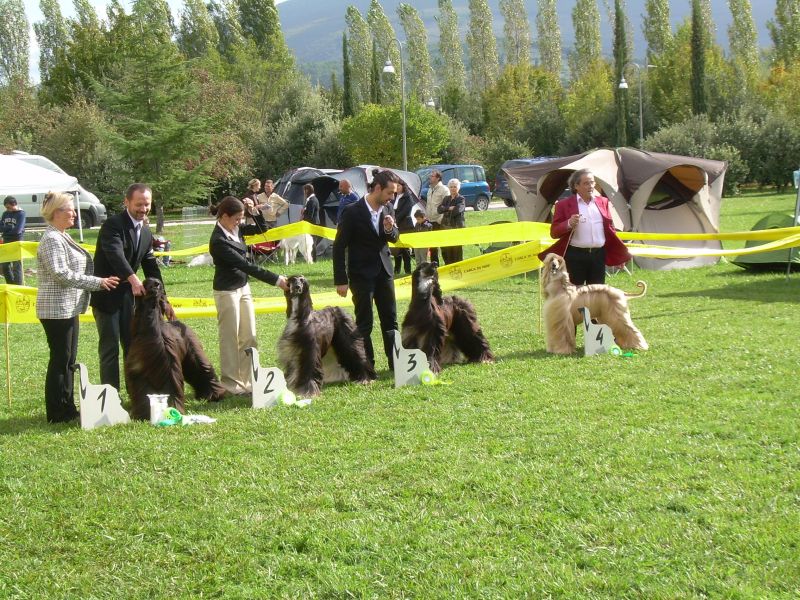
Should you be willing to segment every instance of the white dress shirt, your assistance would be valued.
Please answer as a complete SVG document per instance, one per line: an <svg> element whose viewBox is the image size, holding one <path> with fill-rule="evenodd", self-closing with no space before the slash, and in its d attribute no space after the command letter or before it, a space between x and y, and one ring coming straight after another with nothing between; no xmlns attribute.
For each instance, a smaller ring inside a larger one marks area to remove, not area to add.
<svg viewBox="0 0 800 600"><path fill-rule="evenodd" d="M570 245L583 248L599 248L605 246L605 236L603 228L603 219L598 207L593 196L587 204L579 195L577 201L579 210L580 218L578 225L574 229L570 242Z"/></svg>

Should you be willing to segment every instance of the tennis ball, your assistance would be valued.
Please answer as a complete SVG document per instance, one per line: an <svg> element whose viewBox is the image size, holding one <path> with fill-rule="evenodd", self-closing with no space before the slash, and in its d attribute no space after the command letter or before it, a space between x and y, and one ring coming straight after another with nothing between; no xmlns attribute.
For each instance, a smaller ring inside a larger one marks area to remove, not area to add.
<svg viewBox="0 0 800 600"><path fill-rule="evenodd" d="M422 371L419 376L421 384L426 385L431 385L435 384L436 380L435 374L431 370L427 369Z"/></svg>
<svg viewBox="0 0 800 600"><path fill-rule="evenodd" d="M612 345L609 350L610 354L615 355L613 356L618 356L622 355L622 351L620 347L617 345Z"/></svg>
<svg viewBox="0 0 800 600"><path fill-rule="evenodd" d="M296 395L290 390L286 389L281 392L279 396L280 401L286 406L290 406L296 402Z"/></svg>

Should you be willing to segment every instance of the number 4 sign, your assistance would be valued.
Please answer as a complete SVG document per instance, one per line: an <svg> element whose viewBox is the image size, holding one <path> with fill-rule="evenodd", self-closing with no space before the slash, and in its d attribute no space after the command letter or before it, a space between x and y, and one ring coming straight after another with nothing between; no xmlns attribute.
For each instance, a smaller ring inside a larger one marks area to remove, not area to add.
<svg viewBox="0 0 800 600"><path fill-rule="evenodd" d="M578 309L583 313L585 356L590 356L610 352L611 348L615 346L615 342L612 331L608 325L592 323L589 309L586 307Z"/></svg>
<svg viewBox="0 0 800 600"><path fill-rule="evenodd" d="M393 355L395 382L395 389L407 385L419 385L421 382L420 377L423 372L430 370L426 355L423 351L416 349L405 349L402 345L400 332L393 330Z"/></svg>
<svg viewBox="0 0 800 600"><path fill-rule="evenodd" d="M256 348L247 348L246 351L251 359L252 404L252 408L270 408L277 405L280 395L286 388L286 383L284 375L280 369L275 367L271 368L261 367L259 359L259 354Z"/></svg>

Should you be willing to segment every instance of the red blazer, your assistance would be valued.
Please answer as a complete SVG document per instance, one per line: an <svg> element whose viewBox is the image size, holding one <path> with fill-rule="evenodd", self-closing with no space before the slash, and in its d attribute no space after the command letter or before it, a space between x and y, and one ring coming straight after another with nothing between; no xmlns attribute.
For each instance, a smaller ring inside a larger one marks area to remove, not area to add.
<svg viewBox="0 0 800 600"><path fill-rule="evenodd" d="M551 237L556 238L556 243L538 255L542 261L549 252L564 256L569 242L571 230L567 224L570 216L579 212L577 194L556 202L550 233ZM594 199L603 219L603 227L605 235L605 264L611 266L621 265L632 259L627 248L617 235L613 225L608 199L601 196L595 196Z"/></svg>

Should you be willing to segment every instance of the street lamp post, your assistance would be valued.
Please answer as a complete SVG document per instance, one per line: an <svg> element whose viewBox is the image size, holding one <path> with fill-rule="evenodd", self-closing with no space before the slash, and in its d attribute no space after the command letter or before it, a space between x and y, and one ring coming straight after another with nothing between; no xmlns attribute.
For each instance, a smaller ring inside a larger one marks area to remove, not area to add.
<svg viewBox="0 0 800 600"><path fill-rule="evenodd" d="M439 103L439 108L441 111L441 87L438 85L432 85L432 91L431 95L425 105L431 108L436 108L436 100L438 97ZM436 93L438 89L438 94Z"/></svg>
<svg viewBox="0 0 800 600"><path fill-rule="evenodd" d="M628 89L628 84L624 76L624 71L626 67L635 67L638 81L639 103L639 148L642 148L643 144L643 93L641 71L642 66L634 62L628 62L623 67L623 72L618 87L620 89ZM645 68L652 68L654 65L647 64Z"/></svg>
<svg viewBox="0 0 800 600"><path fill-rule="evenodd" d="M402 43L395 38L392 38L392 42L397 44L399 52L399 62L400 76L401 98L402 130L402 148L403 170L408 171L407 160L406 121L405 96L403 70L402 47ZM384 73L395 74L395 69L389 56L383 69Z"/></svg>

